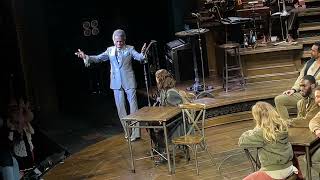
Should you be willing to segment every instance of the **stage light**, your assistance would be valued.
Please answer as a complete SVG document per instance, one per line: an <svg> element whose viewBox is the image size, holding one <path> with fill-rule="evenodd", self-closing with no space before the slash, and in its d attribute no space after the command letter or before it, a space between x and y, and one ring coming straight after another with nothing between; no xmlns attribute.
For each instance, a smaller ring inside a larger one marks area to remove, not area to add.
<svg viewBox="0 0 320 180"><path fill-rule="evenodd" d="M93 19L95 20L87 21L82 22L83 31L83 35L87 37L90 36L94 35L95 36L99 34L98 21L99 20Z"/></svg>

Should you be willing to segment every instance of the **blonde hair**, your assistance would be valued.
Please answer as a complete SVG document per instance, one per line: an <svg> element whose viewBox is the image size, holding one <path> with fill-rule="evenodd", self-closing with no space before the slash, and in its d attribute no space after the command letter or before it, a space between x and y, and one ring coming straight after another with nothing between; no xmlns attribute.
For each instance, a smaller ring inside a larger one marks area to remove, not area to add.
<svg viewBox="0 0 320 180"><path fill-rule="evenodd" d="M159 69L161 70L156 71L155 76L158 82L157 81L157 86L159 90L167 90L171 88L174 88L176 84L176 82L173 77L168 71L164 69Z"/></svg>
<svg viewBox="0 0 320 180"><path fill-rule="evenodd" d="M257 102L252 108L252 114L254 119L256 123L256 127L262 129L263 133L263 137L269 142L276 142L277 140L277 135L280 133L288 131L288 125L286 121L281 118L275 109L272 105L266 102Z"/></svg>

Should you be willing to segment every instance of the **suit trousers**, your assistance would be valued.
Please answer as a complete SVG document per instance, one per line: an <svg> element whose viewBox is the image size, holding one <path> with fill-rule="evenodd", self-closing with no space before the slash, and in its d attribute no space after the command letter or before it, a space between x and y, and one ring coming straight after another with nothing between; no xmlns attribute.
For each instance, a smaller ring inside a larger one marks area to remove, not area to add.
<svg viewBox="0 0 320 180"><path fill-rule="evenodd" d="M289 116L288 109L297 108L297 102L302 99L302 95L299 93L294 93L290 96L283 94L276 96L274 100L276 108L279 114L282 119L289 119Z"/></svg>
<svg viewBox="0 0 320 180"><path fill-rule="evenodd" d="M136 93L136 89L133 89L135 88L125 90L122 88L120 89L114 89L114 96L118 114L119 118L124 130L126 138L127 137L129 137L130 133L131 132L127 132L127 130L125 124L121 119L127 115L126 105L124 92L126 93L127 99L129 103L130 109L130 114L136 112L138 109ZM140 129L138 128L134 128L132 129L131 138L135 138L140 137ZM139 126L139 122L135 125Z"/></svg>

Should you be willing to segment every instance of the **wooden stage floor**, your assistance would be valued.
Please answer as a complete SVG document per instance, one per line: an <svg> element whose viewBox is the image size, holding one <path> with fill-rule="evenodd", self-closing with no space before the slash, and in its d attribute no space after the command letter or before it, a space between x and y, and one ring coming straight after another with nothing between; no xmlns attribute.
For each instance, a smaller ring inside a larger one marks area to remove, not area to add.
<svg viewBox="0 0 320 180"><path fill-rule="evenodd" d="M209 126L206 129L207 141L210 151L213 155L215 160L215 165L211 164L209 159L205 153L200 153L199 157L200 176L196 175L194 160L191 160L188 164L181 154L177 156L176 174L170 175L168 173L167 164L156 165L150 158L143 159L136 161L136 173L131 173L130 168L130 163L128 146L123 134L116 135L92 145L69 157L61 164L59 164L44 175L44 180L56 180L105 179L144 180L181 179L185 180L198 179L209 179L213 180L232 179L241 179L251 172L251 167L243 151L238 146L238 137L245 131L252 128L253 124L252 120L243 121L214 126ZM239 90L226 93L221 90L215 90L212 94L216 97L210 102L209 107L213 108L226 105L250 101L269 99L274 97L292 86L294 79L287 79L287 80L248 84L245 90ZM135 158L148 156L149 152L149 137L146 131L142 130L142 140L133 143ZM177 87L184 90L190 84L178 84ZM236 114L234 118L239 118Z"/></svg>
<svg viewBox="0 0 320 180"><path fill-rule="evenodd" d="M199 163L200 175L196 176L195 165L193 159L188 163L181 155L177 154L176 174L168 175L167 163L156 166L153 161L149 158L138 160L136 162L136 173L131 173L130 168L129 152L127 143L123 137L123 134L117 135L90 146L77 153L73 154L62 163L50 170L43 178L46 180L67 180L94 179L98 180L102 179L127 180L150 180L181 179L185 180L202 179L221 180L225 177L227 179L240 179L251 172L251 167L243 151L238 146L238 138L243 132L253 127L253 121L245 121L207 128L206 130L207 140L209 151L213 154L216 165L212 165L205 152L200 152L199 157ZM148 155L149 151L149 140L147 132L143 129L143 135L141 140L133 143L135 158L144 157ZM228 159L223 162L226 157Z"/></svg>
<svg viewBox="0 0 320 180"><path fill-rule="evenodd" d="M247 84L244 90L237 89L226 92L222 89L222 84L220 79L213 78L215 80L209 79L206 80L207 85L211 85L215 87L211 92L215 99L208 104L208 108L213 108L226 105L244 102L251 101L268 99L272 98L286 90L290 89L295 82L296 78L292 79L288 79L268 81L263 81L265 82ZM193 81L186 81L176 85L176 88L182 90L186 91L186 89L192 85ZM146 93L145 89L140 89L136 92L142 96L146 97ZM156 88L151 88L149 94L153 94ZM297 76L298 78L298 73Z"/></svg>

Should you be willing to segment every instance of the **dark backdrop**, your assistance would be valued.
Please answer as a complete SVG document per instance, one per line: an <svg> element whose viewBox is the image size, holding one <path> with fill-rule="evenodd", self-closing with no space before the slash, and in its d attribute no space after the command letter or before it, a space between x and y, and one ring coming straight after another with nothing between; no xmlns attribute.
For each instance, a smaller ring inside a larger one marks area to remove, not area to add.
<svg viewBox="0 0 320 180"><path fill-rule="evenodd" d="M57 84L57 90L60 101L60 105L64 111L71 108L78 109L77 105L88 96L96 95L95 93L101 92L106 97L113 103L113 93L109 88L109 72L110 66L108 62L94 65L89 68L85 68L83 62L74 56L74 52L79 48L89 54L97 54L102 52L109 46L113 45L112 38L112 32L116 29L120 28L126 31L127 37L127 44L135 46L139 52L144 42L148 42L152 39L158 40L160 46L172 38L168 14L169 8L167 1L150 1L146 0L136 1L131 1L127 0L114 2L110 5L110 1L101 1L97 0L89 1L73 1L59 1L51 0L46 2L45 6L47 19L49 50L54 63L54 74ZM94 20L98 20L99 35L93 36L84 36L83 31L82 22ZM143 66L135 61L133 64L138 84L138 89L144 87Z"/></svg>

